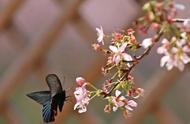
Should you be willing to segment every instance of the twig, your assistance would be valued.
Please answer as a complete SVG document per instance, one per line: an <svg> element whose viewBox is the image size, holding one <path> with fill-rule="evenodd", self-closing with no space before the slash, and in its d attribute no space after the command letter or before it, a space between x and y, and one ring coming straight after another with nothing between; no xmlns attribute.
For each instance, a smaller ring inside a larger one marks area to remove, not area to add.
<svg viewBox="0 0 190 124"><path fill-rule="evenodd" d="M186 21L190 21L190 19L187 19L177 18L172 20L174 21L172 22L180 23L184 23Z"/></svg>

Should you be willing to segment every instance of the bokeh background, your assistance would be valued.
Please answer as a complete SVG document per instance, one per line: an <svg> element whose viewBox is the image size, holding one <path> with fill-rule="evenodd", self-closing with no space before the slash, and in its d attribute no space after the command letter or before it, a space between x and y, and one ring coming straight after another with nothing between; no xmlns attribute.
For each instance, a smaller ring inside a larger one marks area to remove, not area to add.
<svg viewBox="0 0 190 124"><path fill-rule="evenodd" d="M36 124L43 123L41 116L41 106L36 103L32 100L26 97L26 94L33 91L46 90L48 89L44 79L47 74L54 73L58 75L62 81L63 87L69 92L71 92L75 83L75 77L82 76L91 82L95 82L99 87L104 78L101 72L101 66L105 65L105 60L103 56L92 49L91 44L96 41L96 27L102 26L105 32L110 32L121 29L126 29L131 26L133 21L143 14L141 8L145 0L0 0L0 124ZM79 114L73 111L73 100L67 102L63 110L56 119L55 123L74 124L108 124L106 123L115 124L135 123L146 124L190 124L190 93L189 89L190 85L190 75L188 68L182 73L175 69L169 73L159 67L159 61L161 56L157 56L156 47L149 56L145 57L133 72L137 84L146 89L147 95L146 100L132 118L128 119L124 119L121 112L107 114L103 112L105 101L93 100L88 107L88 112L84 114ZM190 18L190 0L176 0L176 3L185 5L185 10L179 10L179 17ZM145 36L141 34L136 34L140 42ZM138 119L138 122L133 121Z"/></svg>

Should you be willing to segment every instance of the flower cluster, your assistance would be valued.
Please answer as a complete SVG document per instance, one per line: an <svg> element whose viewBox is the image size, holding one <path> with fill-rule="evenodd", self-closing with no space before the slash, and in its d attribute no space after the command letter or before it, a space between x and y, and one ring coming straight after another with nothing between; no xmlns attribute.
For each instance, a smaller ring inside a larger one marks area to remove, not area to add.
<svg viewBox="0 0 190 124"><path fill-rule="evenodd" d="M128 117L130 115L131 111L133 111L136 106L137 108L137 102L136 104L135 99L137 99L144 94L144 90L141 88L137 88L133 86L134 82L133 81L134 78L130 75L128 75L128 79L123 81L124 82L117 82L113 83L115 82L106 81L103 86L102 94L104 99L107 100L108 104L105 106L104 111L110 113L112 111L114 112L118 110L119 109L124 112L123 113L124 117ZM109 89L112 88L111 91L113 90L112 86L116 86L115 89L115 93L114 95L110 95L110 93L111 93Z"/></svg>
<svg viewBox="0 0 190 124"><path fill-rule="evenodd" d="M145 10L145 15L137 20L135 24L139 28L141 32L146 33L147 33L148 29L150 29L151 28L156 30L157 32L162 27L163 23L173 24L171 23L175 22L172 20L176 17L177 13L177 9L182 9L182 7L183 5L175 3L173 0L160 1L150 0L150 1L146 3L143 7L144 12Z"/></svg>
<svg viewBox="0 0 190 124"><path fill-rule="evenodd" d="M184 70L184 65L188 63L189 63L189 57L188 55L190 54L189 47L189 41L190 43L189 34L190 25L189 23L189 19L180 19L176 18L177 13L177 9L182 9L182 11L185 7L183 5L176 3L172 0L160 1L160 2L152 0L152 1L148 2L143 6L143 10L146 12L144 16L140 18L136 21L136 25L141 32L147 33L147 31L151 28L155 29L156 31L160 33L159 36L158 40L154 40L154 41L159 42L161 37L163 37L164 38L160 41L162 42L162 46L158 48L158 54L162 54L165 55L161 58L160 65L161 67L166 66L168 70L171 70L173 67L177 67L180 71ZM149 42L154 39L154 37L152 38L148 38L143 41L142 44L143 47L146 48L154 44L153 43L153 42Z"/></svg>
<svg viewBox="0 0 190 124"><path fill-rule="evenodd" d="M88 105L90 100L97 96L102 96L102 98L108 102L104 109L105 112L109 112L113 111L114 112L118 110L119 109L123 111L124 117L128 117L129 116L131 111L133 111L134 108L137 107L137 102L136 104L135 99L137 99L144 94L144 90L140 88L131 87L133 86L130 84L132 86L128 86L124 84L123 84L116 88L114 96L113 94L112 96L111 92L107 92L111 87L109 86L113 85L113 84L109 85L107 81L106 81L107 83L102 86L105 88L99 89L98 89L94 86L86 81L84 78L80 77L79 77L75 79L78 86L75 90L74 95L76 99L76 103L74 107L74 111L75 110L77 109L79 113L83 113L87 111L87 105ZM88 87L94 89L90 91L85 88L88 86L90 86ZM131 81L133 80L133 77L129 76ZM124 94L123 96L121 91L124 91L125 95Z"/></svg>
<svg viewBox="0 0 190 124"><path fill-rule="evenodd" d="M120 72L119 73L123 71L131 68L132 64L135 60L129 53L132 51L136 51L139 46L140 48L140 43L139 45L134 35L134 30L132 29L128 29L127 31L113 32L112 34L108 35L106 35L103 31L102 27L99 28L96 28L98 36L97 40L98 42L92 45L95 50L98 51L98 50L104 52L104 54L108 55L107 63L102 69L104 74L108 73L111 70L116 69ZM106 37L110 42L110 44L107 50L104 47L104 40L106 40Z"/></svg>
<svg viewBox="0 0 190 124"><path fill-rule="evenodd" d="M146 45L146 48L144 47L146 49L152 45L152 41L145 41L142 43L138 43L134 35L134 30L130 29L126 31L114 32L109 35L110 34L105 34L102 27L98 28L96 28L98 39L97 37L97 42L92 45L93 47L96 51L100 51L104 53L108 59L106 64L102 69L102 73L106 75L107 74L112 75L107 77L109 78L103 83L102 88L99 89L90 83L86 82L87 81L83 78L79 77L75 80L78 86L75 90L74 94L76 99L76 103L74 107L74 109L78 109L78 113L86 112L86 108L89 103L89 101L96 97L100 96L102 99L108 103L105 107L105 112L111 112L113 109L113 113L114 112L118 109L122 110L126 118L134 108L137 107L137 102L136 104L135 99L138 99L143 93L143 89L135 87L134 80L133 81L134 77L131 74L131 70L138 62L141 58L139 57L133 57L130 53L135 51L142 46ZM105 44L105 43L103 43L110 39L110 44L107 48Z"/></svg>
<svg viewBox="0 0 190 124"><path fill-rule="evenodd" d="M137 103L133 100L129 100L124 96L121 95L121 91L117 90L115 92L115 96L113 96L107 97L107 98L109 102L109 104L105 106L104 111L107 112L111 112L112 109L114 112L118 110L119 109L123 110L123 113L125 117L129 117L127 116L130 115L130 111L133 111L134 108L137 107Z"/></svg>
<svg viewBox="0 0 190 124"><path fill-rule="evenodd" d="M133 110L137 107L136 99L140 98L144 94L144 90L136 86L134 82L134 78L131 72L134 68L145 56L149 54L155 44L161 41L162 45L157 49L157 53L163 55L160 61L160 67L166 66L167 69L170 70L174 67L177 67L180 71L184 70L185 64L190 63L190 19L179 19L175 18L177 14L176 8L184 9L182 5L174 3L172 0L159 1L151 0L144 5L143 10L145 10L145 15L137 20L134 26L141 31L145 33L151 28L155 29L155 36L146 38L140 42L136 39L135 35L135 31L131 28L125 31L116 31L110 34L106 34L103 30L102 26L96 28L97 34L97 41L92 46L94 50L99 52L103 52L107 59L106 64L102 68L102 73L108 78L102 83L102 87L98 88L91 83L87 82L84 78L80 77L76 78L77 87L74 93L76 99L76 103L73 109L77 109L79 113L87 112L87 106L92 99L96 97L100 97L106 104L104 110L106 112L114 112L118 110L122 111L125 117L128 117ZM139 49L143 50L139 53Z"/></svg>
<svg viewBox="0 0 190 124"><path fill-rule="evenodd" d="M182 71L184 70L184 64L186 64L190 62L190 56L189 58L190 50L190 42L187 37L187 34L182 32L180 40L179 38L178 40L175 36L171 38L171 41L166 40L168 39L163 39L162 42L162 46L157 49L157 52L160 54L164 54L164 55L161 59L160 66L163 67L164 65L166 66L168 70L170 70L174 67L180 68L178 69Z"/></svg>
<svg viewBox="0 0 190 124"><path fill-rule="evenodd" d="M76 99L76 103L74 107L74 111L76 109L78 109L78 112L81 113L86 112L87 110L86 106L89 104L89 100L90 100L89 96L89 92L86 88L87 83L86 82L84 78L80 77L79 77L75 79L77 80L76 81L78 85L78 86L75 90L74 95Z"/></svg>

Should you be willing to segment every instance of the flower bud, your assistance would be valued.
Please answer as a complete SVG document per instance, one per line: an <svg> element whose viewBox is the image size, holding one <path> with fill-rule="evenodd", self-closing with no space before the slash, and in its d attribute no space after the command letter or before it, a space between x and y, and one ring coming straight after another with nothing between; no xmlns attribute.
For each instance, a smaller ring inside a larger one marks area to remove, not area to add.
<svg viewBox="0 0 190 124"><path fill-rule="evenodd" d="M108 113L111 112L111 108L110 105L106 105L104 109L104 111Z"/></svg>
<svg viewBox="0 0 190 124"><path fill-rule="evenodd" d="M156 23L152 23L151 26L153 29L159 29L160 28L160 24Z"/></svg>
<svg viewBox="0 0 190 124"><path fill-rule="evenodd" d="M81 86L87 81L82 77L77 77L76 79L76 83L80 86Z"/></svg>
<svg viewBox="0 0 190 124"><path fill-rule="evenodd" d="M96 51L98 51L100 48L101 47L100 44L96 43L95 43L93 44L92 45L93 49Z"/></svg>
<svg viewBox="0 0 190 124"><path fill-rule="evenodd" d="M153 43L151 38L147 38L143 40L141 45L142 45L143 48L146 49L152 45Z"/></svg>

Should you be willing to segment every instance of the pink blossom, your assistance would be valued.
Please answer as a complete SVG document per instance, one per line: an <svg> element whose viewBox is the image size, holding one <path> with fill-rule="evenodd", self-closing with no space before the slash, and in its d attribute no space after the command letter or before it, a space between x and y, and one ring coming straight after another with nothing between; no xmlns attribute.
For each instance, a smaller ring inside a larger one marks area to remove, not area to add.
<svg viewBox="0 0 190 124"><path fill-rule="evenodd" d="M148 30L148 28L147 28L143 25L139 25L139 29L142 33L147 34Z"/></svg>
<svg viewBox="0 0 190 124"><path fill-rule="evenodd" d="M134 108L137 107L137 103L133 100L128 100L130 101L126 100L125 101L125 107L124 105L125 109L123 113L125 118L129 117L131 114L131 110L132 112Z"/></svg>
<svg viewBox="0 0 190 124"><path fill-rule="evenodd" d="M152 28L155 29L159 29L161 27L160 24L153 22L151 25Z"/></svg>
<svg viewBox="0 0 190 124"><path fill-rule="evenodd" d="M88 92L89 92L85 87L85 83L83 86L79 87L76 88L74 92L74 95L76 99L76 104L74 106L74 110L78 109L78 112L81 113L88 111L87 110L86 106L89 104L90 98L88 96Z"/></svg>
<svg viewBox="0 0 190 124"><path fill-rule="evenodd" d="M114 42L121 40L123 37L124 36L120 33L116 32L115 31L114 36L112 40Z"/></svg>
<svg viewBox="0 0 190 124"><path fill-rule="evenodd" d="M131 28L128 28L130 29L127 29L127 33L128 35L132 35L136 32Z"/></svg>
<svg viewBox="0 0 190 124"><path fill-rule="evenodd" d="M128 91L127 96L133 97L135 99L139 98L140 96L144 96L144 89L140 88L132 88Z"/></svg>
<svg viewBox="0 0 190 124"><path fill-rule="evenodd" d="M96 28L98 38L97 39L98 42L103 44L101 45L104 45L104 40L103 42L104 36L104 34L102 26L99 27L101 28Z"/></svg>
<svg viewBox="0 0 190 124"><path fill-rule="evenodd" d="M128 61L132 61L133 60L132 57L128 54L124 52L127 45L127 43L123 43L118 49L116 46L111 46L113 45L109 46L109 48L114 54L112 60L114 62L117 64L122 60Z"/></svg>
<svg viewBox="0 0 190 124"><path fill-rule="evenodd" d="M111 97L113 104L114 104L112 109L114 110L112 111L115 111L119 108L117 107L121 107L125 105L124 100L127 99L123 96L121 96L121 91L117 90L115 92L115 96L111 96Z"/></svg>

